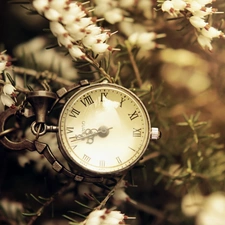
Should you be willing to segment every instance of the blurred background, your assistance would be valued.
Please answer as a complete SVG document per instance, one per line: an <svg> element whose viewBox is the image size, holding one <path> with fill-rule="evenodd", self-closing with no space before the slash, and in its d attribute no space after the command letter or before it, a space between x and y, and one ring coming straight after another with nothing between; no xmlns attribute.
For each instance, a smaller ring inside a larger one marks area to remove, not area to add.
<svg viewBox="0 0 225 225"><path fill-rule="evenodd" d="M160 9L163 1L159 2L152 0L144 2L148 7L141 7L140 1L134 1L134 5L128 5L129 1L124 1L122 8L124 19L114 22L106 20L100 24L105 28L118 32L109 39L110 45L120 48L120 52L112 54L110 60L110 75L115 76L120 64L119 75L120 84L134 91L142 99L150 114L152 126L161 128L162 136L160 140L151 142L145 156L137 166L126 177L130 185L124 190L136 204L124 200L116 207L128 216L136 216L136 220L127 221L127 224L136 225L171 224L194 225L223 224L225 220L225 199L224 194L225 154L224 144L225 130L225 103L224 98L225 92L224 69L225 65L224 38L216 38L212 40L213 51L202 48L198 43L196 29L191 25L186 16L179 16L175 19ZM69 211L80 212L86 215L85 209L74 200L78 200L88 206L94 207L96 202L84 195L84 190L96 195L100 200L107 192L96 190L95 186L88 186L73 183L66 187L61 194L57 194L67 179L55 174L47 164L46 160L37 154L25 151L17 152L11 151L0 146L0 224L4 225L25 224L60 225L69 224L69 217L80 220L78 216ZM80 71L75 62L60 48L45 49L58 43L49 30L49 21L30 10L32 6L25 1L1 1L0 3L0 51L4 51L12 57L12 63L15 67L28 68L37 71L43 71L47 70L57 73L59 77L72 82L87 78L93 81L100 74L85 72L91 69L85 67L84 71ZM126 43L133 32L153 32L157 34L163 34L161 38L154 40L154 48L148 49L138 46L132 47L130 53ZM223 13L208 15L209 24L222 31L225 29ZM142 83L138 85L134 71L134 65L131 61L131 54L135 60L135 64L140 72ZM218 0L213 3L213 8L217 8L220 13L225 11L225 4L223 0ZM57 145L55 137L48 135L45 140L52 140L50 144L53 148ZM17 83L22 86L24 81L23 74L16 74ZM102 1L90 1L89 6L96 6ZM51 81L53 91L60 86ZM99 63L105 56L99 56ZM110 199L109 206L115 204ZM29 79L30 84L36 81Z"/></svg>

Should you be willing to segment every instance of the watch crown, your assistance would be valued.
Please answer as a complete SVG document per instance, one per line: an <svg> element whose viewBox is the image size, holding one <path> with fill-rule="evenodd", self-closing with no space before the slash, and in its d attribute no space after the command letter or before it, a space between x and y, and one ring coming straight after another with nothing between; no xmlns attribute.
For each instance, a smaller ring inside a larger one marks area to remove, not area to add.
<svg viewBox="0 0 225 225"><path fill-rule="evenodd" d="M151 130L151 138L152 140L156 140L160 138L161 137L161 133L158 128L154 127L152 127Z"/></svg>

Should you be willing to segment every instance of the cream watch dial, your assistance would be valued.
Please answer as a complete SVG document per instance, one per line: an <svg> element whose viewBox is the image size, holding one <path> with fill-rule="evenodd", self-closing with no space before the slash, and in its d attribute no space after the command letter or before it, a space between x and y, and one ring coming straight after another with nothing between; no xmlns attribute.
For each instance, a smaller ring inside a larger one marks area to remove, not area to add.
<svg viewBox="0 0 225 225"><path fill-rule="evenodd" d="M62 153L69 159L71 165L75 164L87 171L96 174L107 174L120 172L129 168L138 161L145 151L150 139L150 122L148 114L142 102L130 91L120 86L113 84L96 84L84 88L75 93L68 101L65 105L61 113L59 121L59 128L58 137L60 144Z"/></svg>

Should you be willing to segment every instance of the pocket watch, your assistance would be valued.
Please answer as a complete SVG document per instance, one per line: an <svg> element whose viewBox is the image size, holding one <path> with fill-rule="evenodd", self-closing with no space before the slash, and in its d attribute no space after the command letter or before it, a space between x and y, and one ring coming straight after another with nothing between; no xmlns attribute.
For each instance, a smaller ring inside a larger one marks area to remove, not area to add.
<svg viewBox="0 0 225 225"><path fill-rule="evenodd" d="M147 110L141 100L131 91L123 87L113 83L99 83L83 87L70 97L64 106L62 110L59 118L57 135L59 147L63 155L68 161L71 167L79 169L90 175L119 175L131 168L134 164L138 162L145 152L148 146L150 139L157 139L161 136L158 128L152 128Z"/></svg>

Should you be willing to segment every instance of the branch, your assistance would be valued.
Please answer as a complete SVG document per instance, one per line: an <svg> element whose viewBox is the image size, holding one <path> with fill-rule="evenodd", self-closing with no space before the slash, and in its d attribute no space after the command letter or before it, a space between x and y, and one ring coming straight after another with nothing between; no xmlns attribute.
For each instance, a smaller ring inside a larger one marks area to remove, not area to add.
<svg viewBox="0 0 225 225"><path fill-rule="evenodd" d="M61 77L60 77L55 73L48 71L39 72L35 70L31 69L29 69L21 67L13 66L13 71L19 74L26 74L30 76L36 77L36 79L42 78L40 77L46 78L50 80L56 81L57 83L61 83L63 85L68 86L72 86L74 83Z"/></svg>
<svg viewBox="0 0 225 225"><path fill-rule="evenodd" d="M69 189L68 188L72 182L72 181L67 183L57 191L54 195L49 198L49 200L44 203L36 212L35 216L32 216L30 220L27 224L28 225L32 225L43 212L47 206L48 207L58 196L60 196L65 192Z"/></svg>
<svg viewBox="0 0 225 225"><path fill-rule="evenodd" d="M140 73L137 65L131 50L131 47L128 41L125 41L125 43L128 53L130 59L135 75L139 88L141 88L142 84L142 81Z"/></svg>

